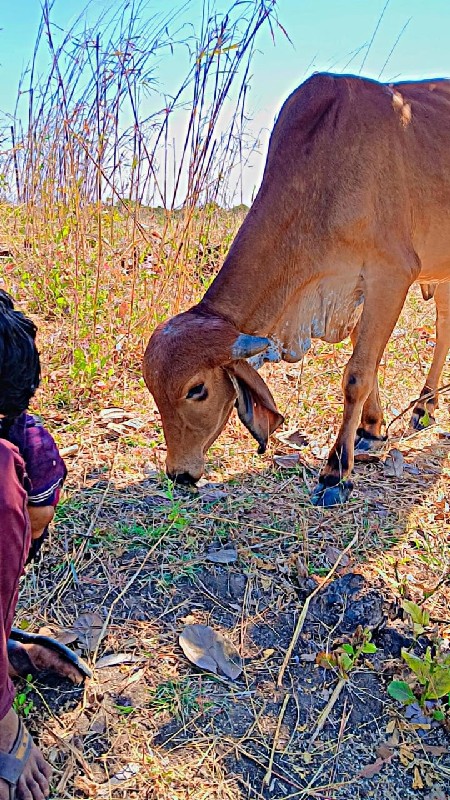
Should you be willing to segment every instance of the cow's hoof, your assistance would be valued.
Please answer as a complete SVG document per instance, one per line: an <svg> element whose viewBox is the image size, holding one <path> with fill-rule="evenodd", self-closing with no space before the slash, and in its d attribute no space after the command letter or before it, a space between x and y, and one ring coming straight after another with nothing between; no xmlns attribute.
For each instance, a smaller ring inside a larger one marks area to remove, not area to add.
<svg viewBox="0 0 450 800"><path fill-rule="evenodd" d="M420 409L417 410L415 409L411 417L410 422L410 428L414 430L419 431L425 430L435 424L436 422L435 418L429 413L425 413Z"/></svg>
<svg viewBox="0 0 450 800"><path fill-rule="evenodd" d="M379 437L367 434L363 429L358 429L355 441L354 454L354 459L364 461L371 460L370 457L374 455L374 460L377 460L377 454L384 446L387 440L387 436L381 436Z"/></svg>
<svg viewBox="0 0 450 800"><path fill-rule="evenodd" d="M353 483L350 481L341 481L340 483L334 486L325 486L320 483L316 486L311 495L312 504L316 506L329 507L345 503L348 499L353 488Z"/></svg>

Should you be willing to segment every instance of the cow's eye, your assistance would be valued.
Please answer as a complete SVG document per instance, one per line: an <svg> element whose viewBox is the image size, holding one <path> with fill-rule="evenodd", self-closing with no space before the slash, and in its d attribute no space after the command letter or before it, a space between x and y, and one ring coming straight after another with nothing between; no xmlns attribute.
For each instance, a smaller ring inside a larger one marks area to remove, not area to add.
<svg viewBox="0 0 450 800"><path fill-rule="evenodd" d="M192 399L197 401L201 401L206 399L208 395L208 391L203 383L190 387L186 395L186 399Z"/></svg>

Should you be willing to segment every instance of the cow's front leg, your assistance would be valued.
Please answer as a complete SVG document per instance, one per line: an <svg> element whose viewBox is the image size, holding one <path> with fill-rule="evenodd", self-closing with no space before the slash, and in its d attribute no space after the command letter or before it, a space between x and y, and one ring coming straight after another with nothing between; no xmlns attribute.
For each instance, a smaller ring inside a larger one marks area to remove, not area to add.
<svg viewBox="0 0 450 800"><path fill-rule="evenodd" d="M424 386L421 392L421 396L432 395L426 400L419 400L414 408L410 423L411 427L417 430L424 429L434 422L434 412L438 405L438 395L433 392L438 389L442 372L450 345L450 283L438 284L434 292L434 298L436 306L436 343L432 363Z"/></svg>
<svg viewBox="0 0 450 800"><path fill-rule="evenodd" d="M409 285L404 274L392 273L390 285L386 286L387 281L369 284L364 292L365 300L357 339L353 353L346 367L343 378L344 408L343 420L337 439L330 452L327 463L320 476L318 485L311 496L314 505L331 506L345 502L348 498L353 485L348 479L354 465L354 445L358 427L366 401L375 390L376 374L381 357L404 303Z"/></svg>

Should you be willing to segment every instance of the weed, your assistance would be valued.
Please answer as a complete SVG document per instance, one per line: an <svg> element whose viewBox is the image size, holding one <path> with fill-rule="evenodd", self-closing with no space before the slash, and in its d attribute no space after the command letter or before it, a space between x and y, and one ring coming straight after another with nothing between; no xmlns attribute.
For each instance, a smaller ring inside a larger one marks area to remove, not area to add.
<svg viewBox="0 0 450 800"><path fill-rule="evenodd" d="M416 679L416 683L413 690L408 682L396 680L391 682L388 687L388 692L393 698L406 705L419 701L422 707L429 701L438 700L446 697L447 705L450 705L450 655L437 649L434 656L430 647L428 647L423 658L419 657L403 648L401 655ZM443 712L437 708L437 719L443 719Z"/></svg>
<svg viewBox="0 0 450 800"><path fill-rule="evenodd" d="M320 654L319 662L322 666L329 667L334 667L338 669L341 678L348 679L350 673L359 662L361 655L374 654L377 650L376 646L371 640L371 632L366 629L357 631L354 643L343 643L330 653L324 653Z"/></svg>
<svg viewBox="0 0 450 800"><path fill-rule="evenodd" d="M25 683L21 690L16 693L13 703L13 707L17 714L22 717L27 718L34 709L34 702L30 695L33 691L35 689L32 676L28 674L25 679Z"/></svg>
<svg viewBox="0 0 450 800"><path fill-rule="evenodd" d="M157 714L165 713L185 721L191 716L206 706L200 703L198 688L190 679L185 679L181 681L174 681L170 680L160 684L151 693L149 703L149 707Z"/></svg>

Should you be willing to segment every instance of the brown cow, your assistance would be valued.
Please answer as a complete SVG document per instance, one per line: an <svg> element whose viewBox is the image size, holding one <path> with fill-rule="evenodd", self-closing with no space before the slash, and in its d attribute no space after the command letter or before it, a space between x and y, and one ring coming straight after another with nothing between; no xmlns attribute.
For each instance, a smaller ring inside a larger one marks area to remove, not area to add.
<svg viewBox="0 0 450 800"><path fill-rule="evenodd" d="M442 348L448 348L448 286L439 287L450 280L450 81L440 80L385 85L359 77L314 74L287 99L272 133L262 184L255 200L234 241L221 270L199 304L159 326L151 337L144 358L144 377L160 411L167 444L167 474L181 482L196 482L203 473L205 452L221 432L235 403L240 417L264 451L269 436L282 421L269 390L248 359L298 361L309 348L313 337L336 343L352 333L354 349L343 375L344 409L342 425L312 497L314 504L329 505L346 501L352 485L348 479L353 466L355 440L376 443L381 437L382 416L378 397L377 368L412 283L439 284L435 294L444 328ZM431 375L430 382L435 389L437 376ZM439 374L444 360L436 359Z"/></svg>

